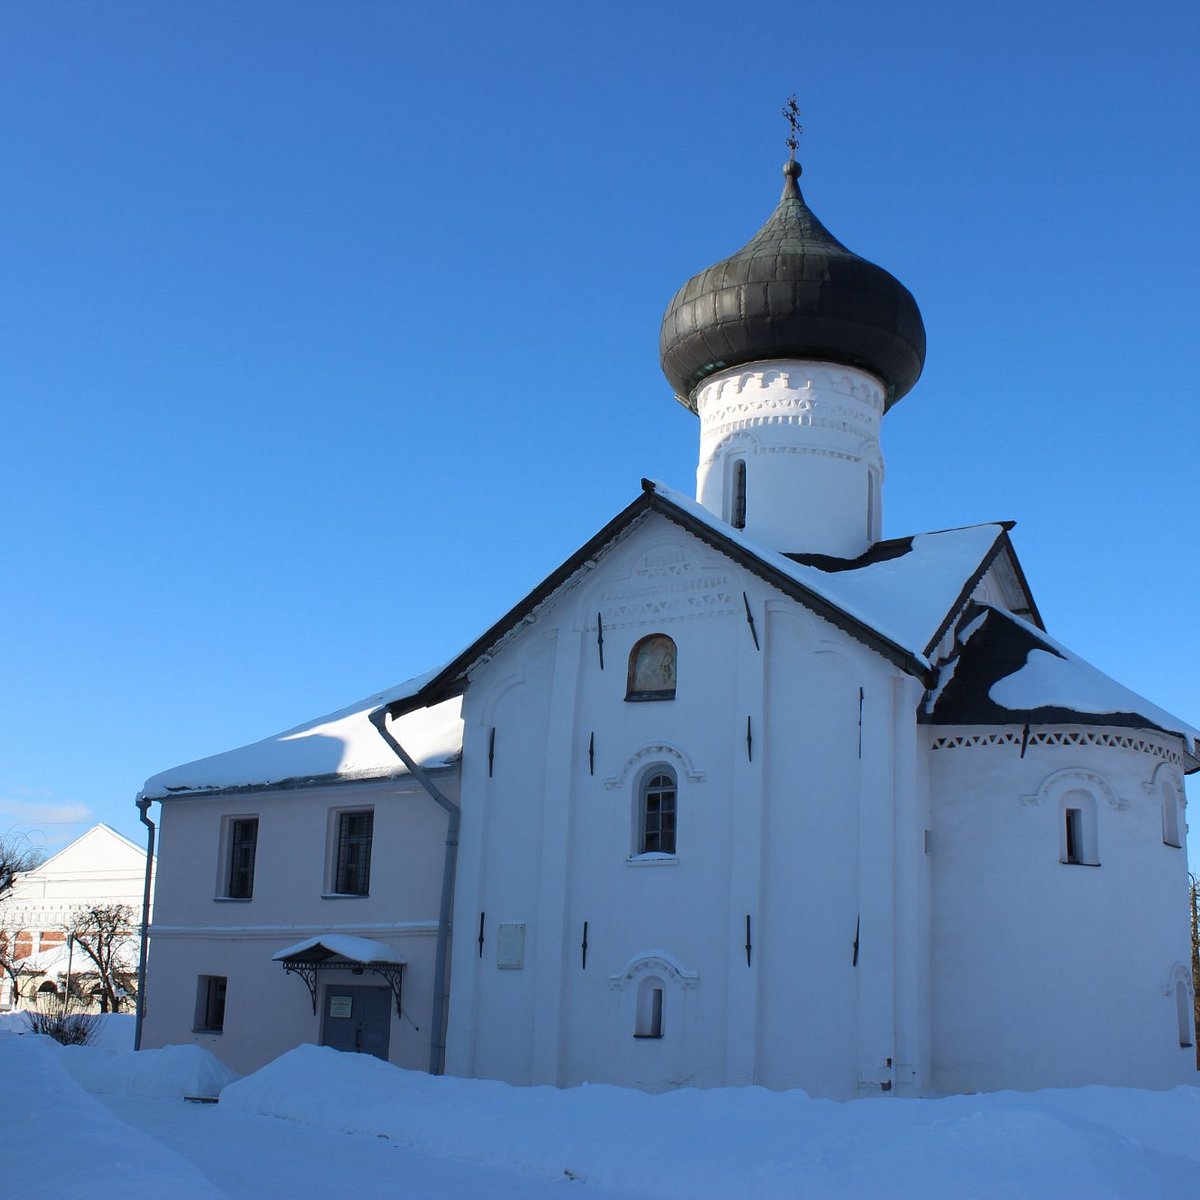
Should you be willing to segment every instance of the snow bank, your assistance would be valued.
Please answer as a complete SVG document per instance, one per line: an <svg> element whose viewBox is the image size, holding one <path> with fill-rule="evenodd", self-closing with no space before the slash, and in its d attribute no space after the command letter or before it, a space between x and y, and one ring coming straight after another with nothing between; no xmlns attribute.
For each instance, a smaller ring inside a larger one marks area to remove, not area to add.
<svg viewBox="0 0 1200 1200"><path fill-rule="evenodd" d="M222 1092L220 1109L278 1116L314 1126L383 1136L425 1151L558 1178L573 1178L638 1197L764 1200L786 1197L950 1197L1115 1200L1136 1196L1194 1198L1200 1173L1200 1088L1180 1088L1166 1094L1105 1088L921 1100L885 1099L838 1103L757 1088L685 1090L655 1096L608 1086L518 1088L492 1081L432 1077L402 1070L370 1057L340 1054L327 1048L301 1046Z"/></svg>
<svg viewBox="0 0 1200 1200"><path fill-rule="evenodd" d="M221 1195L191 1163L125 1124L81 1088L63 1066L62 1048L43 1037L0 1034L0 1077L4 1082L3 1137L7 1150L3 1181L11 1195L82 1196L105 1190L128 1197L153 1197L157 1200L220 1200Z"/></svg>
<svg viewBox="0 0 1200 1200"><path fill-rule="evenodd" d="M134 1014L93 1014L97 1027L97 1037L91 1045L95 1048L114 1051L132 1050L136 1019ZM0 1014L0 1033L26 1034L31 1031L25 1013L21 1011Z"/></svg>
<svg viewBox="0 0 1200 1200"><path fill-rule="evenodd" d="M93 1094L126 1094L147 1097L178 1099L187 1096L217 1097L223 1088L240 1078L207 1050L195 1045L172 1045L160 1049L118 1052L90 1047L61 1047L63 1065L81 1086Z"/></svg>

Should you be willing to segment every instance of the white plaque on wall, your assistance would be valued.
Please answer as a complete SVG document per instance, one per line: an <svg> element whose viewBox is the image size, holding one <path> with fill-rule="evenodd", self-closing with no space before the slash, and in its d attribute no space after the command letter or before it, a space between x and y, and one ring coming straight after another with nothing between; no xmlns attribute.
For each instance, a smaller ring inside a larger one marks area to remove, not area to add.
<svg viewBox="0 0 1200 1200"><path fill-rule="evenodd" d="M353 997L344 995L331 995L329 999L329 1018L350 1018L352 1014Z"/></svg>
<svg viewBox="0 0 1200 1200"><path fill-rule="evenodd" d="M525 930L525 924L501 923L498 930L497 951L497 967L503 969L523 969Z"/></svg>

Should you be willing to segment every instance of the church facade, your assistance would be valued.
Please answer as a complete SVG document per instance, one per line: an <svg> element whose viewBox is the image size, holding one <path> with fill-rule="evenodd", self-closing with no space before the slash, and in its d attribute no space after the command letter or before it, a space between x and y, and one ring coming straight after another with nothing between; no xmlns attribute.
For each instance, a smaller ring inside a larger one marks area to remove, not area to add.
<svg viewBox="0 0 1200 1200"><path fill-rule="evenodd" d="M1004 523L883 540L881 419L920 377L926 338L915 300L895 278L840 245L807 207L792 160L778 207L750 244L687 282L669 306L661 331L662 366L679 400L699 415L700 449L695 500L654 482L456 660L418 680L283 736L155 776L143 793L162 802L157 914L151 942L145 1045L198 1039L243 1071L304 1040L367 1051L406 1065L525 1084L617 1083L652 1090L758 1084L837 1098L1109 1083L1160 1088L1195 1081L1183 776L1198 767L1195 730L1095 670L1047 635Z"/></svg>

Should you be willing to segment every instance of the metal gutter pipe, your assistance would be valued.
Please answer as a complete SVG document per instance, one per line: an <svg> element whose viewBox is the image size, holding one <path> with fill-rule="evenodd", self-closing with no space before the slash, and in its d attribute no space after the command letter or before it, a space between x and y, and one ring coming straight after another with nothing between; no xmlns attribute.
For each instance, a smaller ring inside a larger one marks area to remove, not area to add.
<svg viewBox="0 0 1200 1200"><path fill-rule="evenodd" d="M148 813L152 801L139 792L135 801L139 811L139 819L148 827L147 846L137 980L136 1011L134 1038L134 1051L140 1050L145 1007L145 991L150 911L156 828Z"/></svg>
<svg viewBox="0 0 1200 1200"><path fill-rule="evenodd" d="M411 758L388 729L386 708L378 708L369 715L370 721L413 776L434 801L447 812L448 818L435 961L435 992L431 1032L430 1075L439 1075L444 1072L446 1035L445 1031L448 1005L447 962L461 813L460 808L440 791L422 767Z"/></svg>

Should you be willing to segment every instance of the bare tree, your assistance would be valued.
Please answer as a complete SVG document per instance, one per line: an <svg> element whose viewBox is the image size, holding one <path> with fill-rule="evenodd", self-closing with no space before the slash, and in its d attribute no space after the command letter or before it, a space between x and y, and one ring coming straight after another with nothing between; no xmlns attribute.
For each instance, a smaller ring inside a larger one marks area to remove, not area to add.
<svg viewBox="0 0 1200 1200"><path fill-rule="evenodd" d="M104 1011L116 1013L135 990L136 973L134 948L136 944L136 915L129 905L114 903L81 908L73 913L65 930L93 966L98 977L101 1006Z"/></svg>
<svg viewBox="0 0 1200 1200"><path fill-rule="evenodd" d="M45 859L44 853L35 847L26 836L11 833L0 836L0 901L4 898L11 889L18 876L33 869Z"/></svg>
<svg viewBox="0 0 1200 1200"><path fill-rule="evenodd" d="M21 944L19 923L8 910L6 902L18 877L34 868L45 860L45 853L33 845L25 834L8 833L0 836L0 971L9 978L13 986L13 1001L15 1005L20 992L21 981L32 974L25 963L32 949L31 943Z"/></svg>

